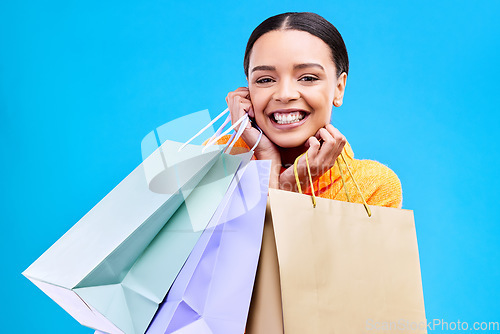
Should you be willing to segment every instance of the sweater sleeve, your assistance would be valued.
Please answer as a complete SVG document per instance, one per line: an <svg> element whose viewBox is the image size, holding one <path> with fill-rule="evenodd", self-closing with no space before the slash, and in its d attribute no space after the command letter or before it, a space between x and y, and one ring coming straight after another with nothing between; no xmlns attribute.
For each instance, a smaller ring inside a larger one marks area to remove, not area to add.
<svg viewBox="0 0 500 334"><path fill-rule="evenodd" d="M234 147L239 147L249 149L251 148L245 143L241 137L235 142ZM219 145L223 145L227 143L231 137L230 135L226 135L221 138L214 144ZM208 141L208 138L206 141L201 145L206 145Z"/></svg>
<svg viewBox="0 0 500 334"><path fill-rule="evenodd" d="M371 192L366 200L368 204L389 207L398 208L402 208L402 188L400 180L394 172L388 167L376 161L369 161L369 171L370 182L372 185Z"/></svg>

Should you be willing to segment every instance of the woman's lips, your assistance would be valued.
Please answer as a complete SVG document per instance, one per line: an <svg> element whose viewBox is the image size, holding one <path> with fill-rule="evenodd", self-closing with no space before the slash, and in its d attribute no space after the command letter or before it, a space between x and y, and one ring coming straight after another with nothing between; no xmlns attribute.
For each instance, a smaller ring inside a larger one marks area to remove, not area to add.
<svg viewBox="0 0 500 334"><path fill-rule="evenodd" d="M280 129L287 129L296 127L301 125L305 122L309 115L309 113L303 110L295 109L290 109L286 110L277 110L268 115L271 120L271 123L276 127Z"/></svg>

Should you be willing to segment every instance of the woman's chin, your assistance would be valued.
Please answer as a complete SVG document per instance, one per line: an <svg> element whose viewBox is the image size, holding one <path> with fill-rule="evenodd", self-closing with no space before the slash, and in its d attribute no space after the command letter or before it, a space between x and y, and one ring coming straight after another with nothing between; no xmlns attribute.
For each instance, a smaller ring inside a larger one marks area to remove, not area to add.
<svg viewBox="0 0 500 334"><path fill-rule="evenodd" d="M288 136L283 136L283 138L275 138L271 139L276 145L282 148L288 149L302 147L306 142L308 138L299 137L295 137L287 135Z"/></svg>

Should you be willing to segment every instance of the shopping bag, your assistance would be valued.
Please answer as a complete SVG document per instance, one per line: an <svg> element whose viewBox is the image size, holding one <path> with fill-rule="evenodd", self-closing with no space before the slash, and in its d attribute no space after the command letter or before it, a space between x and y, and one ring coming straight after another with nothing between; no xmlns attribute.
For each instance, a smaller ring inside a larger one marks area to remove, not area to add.
<svg viewBox="0 0 500 334"><path fill-rule="evenodd" d="M209 111L205 109L176 118L165 123L159 126L145 135L141 141L141 153L143 161L153 153L167 140L186 143L193 134L191 130L187 129L196 129L203 128L212 121ZM205 137L201 136L197 136L194 140L190 141L191 144L200 145L204 142L207 136L211 136L214 134L214 130L212 126L208 126L203 133Z"/></svg>
<svg viewBox="0 0 500 334"><path fill-rule="evenodd" d="M315 199L315 208L310 197L299 193L270 189L269 196L278 257L284 328L285 334L302 333L426 333L426 323L416 234L412 211L378 206L365 207L372 212L369 217L362 204L351 203L321 198Z"/></svg>
<svg viewBox="0 0 500 334"><path fill-rule="evenodd" d="M283 334L283 325L282 312L281 293L279 271L276 246L270 207L268 198L266 209L264 227L261 250L251 301L246 328L246 334L259 334L263 333L270 334Z"/></svg>
<svg viewBox="0 0 500 334"><path fill-rule="evenodd" d="M189 145L179 150L184 144L167 141L142 163L23 273L30 280L82 324L109 333L144 333L170 286L224 195L234 175L241 163L250 159L251 154L236 156L224 155L220 147L207 148L196 145ZM160 192L151 191L146 168L147 164L160 167L156 174L164 181ZM160 155L164 164L156 163ZM163 266L156 265L161 261Z"/></svg>
<svg viewBox="0 0 500 334"><path fill-rule="evenodd" d="M207 333L244 333L245 325L260 251L269 180L270 161L252 161L238 172L216 213L198 241L159 309L146 334L180 333L202 334Z"/></svg>

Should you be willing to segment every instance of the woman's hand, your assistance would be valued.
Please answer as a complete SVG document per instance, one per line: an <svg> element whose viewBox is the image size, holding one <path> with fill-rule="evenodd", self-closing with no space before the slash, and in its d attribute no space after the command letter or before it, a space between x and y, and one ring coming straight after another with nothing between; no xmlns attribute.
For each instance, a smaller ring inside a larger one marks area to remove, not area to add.
<svg viewBox="0 0 500 334"><path fill-rule="evenodd" d="M249 89L246 87L241 87L227 94L226 101L230 111L232 124L236 123L246 112L248 115L251 119L255 118L253 107L249 95ZM280 157L278 149L274 143L273 143L263 134L259 143L255 150L256 158L260 160L265 159L275 159ZM241 137L249 147L253 147L257 141L260 135L260 131L253 127L249 121Z"/></svg>
<svg viewBox="0 0 500 334"><path fill-rule="evenodd" d="M309 164L313 182L333 167L337 158L342 151L346 142L346 138L335 128L330 123L323 128L320 128L316 134L308 139L306 143ZM281 189L292 191L298 191L297 189L293 165L283 172L280 177L279 182ZM309 185L309 175L308 177L305 155L298 160L297 168L299 179L302 189L306 189Z"/></svg>
<svg viewBox="0 0 500 334"><path fill-rule="evenodd" d="M278 182L281 165L281 157L277 146L272 142L263 134L254 152L255 157L259 160L272 160L270 186L277 189L279 186ZM226 100L228 107L230 111L232 124L236 123L246 112L251 119L255 119L255 115L250 98L248 87L240 87L232 92L228 93ZM253 127L249 121L241 136L241 137L250 148L254 146L260 135L260 131Z"/></svg>

